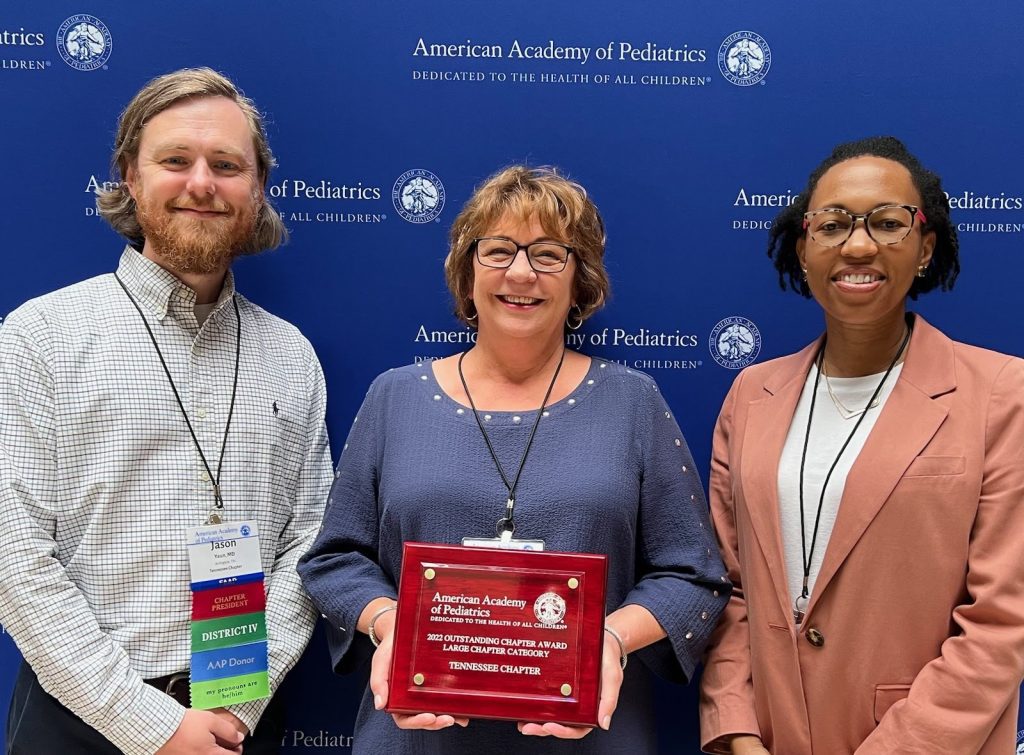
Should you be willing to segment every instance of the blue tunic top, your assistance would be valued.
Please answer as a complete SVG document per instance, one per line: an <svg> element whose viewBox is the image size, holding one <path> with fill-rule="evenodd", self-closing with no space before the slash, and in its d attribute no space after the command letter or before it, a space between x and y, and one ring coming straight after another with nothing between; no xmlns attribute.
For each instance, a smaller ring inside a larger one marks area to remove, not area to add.
<svg viewBox="0 0 1024 755"><path fill-rule="evenodd" d="M606 554L608 558L607 612L629 603L647 607L669 636L631 656L610 731L595 730L579 742L522 736L511 722L472 720L466 729L454 726L439 732L398 730L389 714L374 709L368 689L355 724L354 752L376 753L582 752L587 753L656 752L650 670L675 680L688 680L731 590L712 533L700 479L676 421L650 376L594 358L586 377L569 396L545 410L516 492L516 537L545 539L547 550ZM453 401L438 385L428 363L387 371L374 381L354 422L338 466L321 533L298 567L311 597L331 624L331 652L336 671L348 670L371 651L368 638L355 629L360 613L373 598L397 595L404 540L458 544L464 536L492 537L508 495L470 409ZM514 477L537 412L480 412L505 474Z"/></svg>

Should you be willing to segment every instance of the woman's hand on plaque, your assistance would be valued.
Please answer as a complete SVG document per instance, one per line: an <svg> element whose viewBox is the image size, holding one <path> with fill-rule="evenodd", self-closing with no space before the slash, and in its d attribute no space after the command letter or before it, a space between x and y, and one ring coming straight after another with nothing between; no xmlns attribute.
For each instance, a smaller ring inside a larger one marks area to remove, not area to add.
<svg viewBox="0 0 1024 755"><path fill-rule="evenodd" d="M602 673L601 694L598 709L598 721L601 729L609 730L612 716L617 706L619 694L623 679L623 669L621 664L620 645L610 634L605 633L602 657ZM517 726L522 734L530 736L551 736L568 739L580 739L592 731L592 727L568 726L551 722L541 724L537 723L519 722Z"/></svg>
<svg viewBox="0 0 1024 755"><path fill-rule="evenodd" d="M380 642L372 657L370 679L370 688L376 709L381 710L387 705L389 676L392 655L395 612L391 611L382 615L374 624L374 631ZM405 714L392 713L392 718L400 729L415 729L438 730L457 724L464 727L468 724L468 718L458 718L444 714L439 715L431 713Z"/></svg>

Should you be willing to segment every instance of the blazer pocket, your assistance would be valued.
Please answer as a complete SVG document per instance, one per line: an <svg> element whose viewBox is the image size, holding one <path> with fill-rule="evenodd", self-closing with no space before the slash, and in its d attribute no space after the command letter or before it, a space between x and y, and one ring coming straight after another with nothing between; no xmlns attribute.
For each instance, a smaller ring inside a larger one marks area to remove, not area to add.
<svg viewBox="0 0 1024 755"><path fill-rule="evenodd" d="M885 714L892 706L892 705L908 696L910 688L910 684L879 684L875 686L874 709L874 717L876 724L880 723Z"/></svg>
<svg viewBox="0 0 1024 755"><path fill-rule="evenodd" d="M959 475L964 473L966 468L966 459L962 456L918 456L911 464L903 476L908 477L921 477L936 476Z"/></svg>

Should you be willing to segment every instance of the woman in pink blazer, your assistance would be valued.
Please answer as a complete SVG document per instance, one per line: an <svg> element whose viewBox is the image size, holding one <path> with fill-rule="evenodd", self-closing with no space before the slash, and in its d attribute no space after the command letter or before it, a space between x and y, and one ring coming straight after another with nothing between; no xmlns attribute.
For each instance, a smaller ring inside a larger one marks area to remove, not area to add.
<svg viewBox="0 0 1024 755"><path fill-rule="evenodd" d="M928 753L1009 755L1014 749L1020 683L1024 674L1024 361L953 341L918 316L906 313L906 297L952 285L959 271L957 238L938 176L924 169L897 139L881 137L840 145L811 175L806 190L777 217L768 246L782 283L817 301L825 317L825 335L796 354L749 367L738 376L725 402L715 432L710 488L712 512L721 548L735 590L708 652L702 685L702 744L707 752L807 755Z"/></svg>

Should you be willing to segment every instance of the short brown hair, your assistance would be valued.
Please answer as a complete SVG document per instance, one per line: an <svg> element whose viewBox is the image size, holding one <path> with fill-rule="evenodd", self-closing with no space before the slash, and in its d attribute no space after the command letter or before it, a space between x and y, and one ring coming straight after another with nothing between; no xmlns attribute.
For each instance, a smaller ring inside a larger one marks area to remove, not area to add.
<svg viewBox="0 0 1024 755"><path fill-rule="evenodd" d="M113 189L100 192L97 203L99 212L116 231L138 246L144 242L143 232L136 218L136 205L123 179L130 168L136 164L143 129L154 116L185 100L208 97L224 97L235 103L243 112L249 125L256 154L258 176L261 186L265 189L271 168L276 165L260 115L252 100L244 96L230 80L212 69L204 68L183 69L152 79L136 94L120 116L112 160L112 171L121 183ZM263 200L258 213L252 248L245 251L254 252L275 248L287 239L287 232L278 214L271 206L264 192Z"/></svg>
<svg viewBox="0 0 1024 755"><path fill-rule="evenodd" d="M454 300L456 317L470 325L475 312L471 299L473 280L473 256L470 252L475 238L482 236L506 214L523 221L535 216L546 233L572 246L577 261L573 290L575 302L584 320L602 307L610 292L610 284L603 260L606 238L600 213L583 186L561 175L556 168L548 166L532 168L514 164L494 174L477 187L451 227L449 252L445 261L446 280Z"/></svg>

